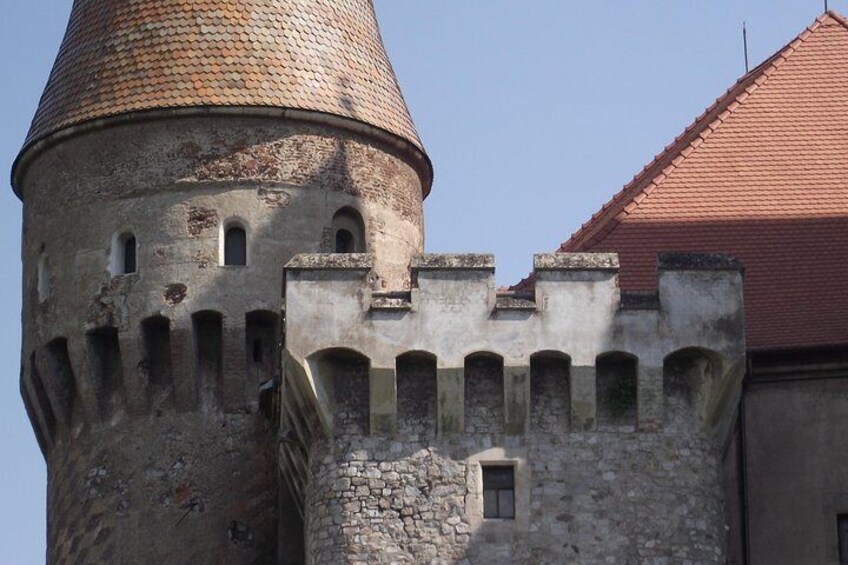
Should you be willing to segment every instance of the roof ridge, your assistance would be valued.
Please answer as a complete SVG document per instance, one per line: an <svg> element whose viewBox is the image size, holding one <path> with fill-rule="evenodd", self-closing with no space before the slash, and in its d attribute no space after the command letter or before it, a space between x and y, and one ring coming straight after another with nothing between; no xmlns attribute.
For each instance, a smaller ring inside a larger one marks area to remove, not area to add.
<svg viewBox="0 0 848 565"><path fill-rule="evenodd" d="M829 16L848 29L848 21L843 15L839 13L834 10L828 10L819 17L824 18L825 16Z"/></svg>
<svg viewBox="0 0 848 565"><path fill-rule="evenodd" d="M800 46L810 35L821 27L830 17L848 29L848 21L834 12L829 11L822 14L788 43L752 70L744 75L688 126L681 134L638 173L596 213L564 242L559 246L558 251L573 251L576 246L598 240L612 231L625 217L631 213L713 133L723 124L744 101L768 81L770 77Z"/></svg>
<svg viewBox="0 0 848 565"><path fill-rule="evenodd" d="M832 10L821 14L794 38L753 69L742 76L718 98L661 152L614 195L586 222L558 247L557 252L579 251L584 244L601 239L616 228L623 217L631 213L689 156L754 92L767 81L770 77L800 46L811 35L831 18L848 29L848 20ZM510 288L521 291L531 286L536 280L532 273Z"/></svg>

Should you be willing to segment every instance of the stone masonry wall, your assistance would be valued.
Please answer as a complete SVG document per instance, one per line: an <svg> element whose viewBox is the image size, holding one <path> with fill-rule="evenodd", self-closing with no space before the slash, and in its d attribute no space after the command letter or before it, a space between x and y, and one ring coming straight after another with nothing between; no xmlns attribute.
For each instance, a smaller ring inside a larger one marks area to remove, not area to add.
<svg viewBox="0 0 848 565"><path fill-rule="evenodd" d="M399 361L397 367L398 429L400 434L411 437L434 438L436 433L436 407L437 385L436 360L419 357L403 361Z"/></svg>
<svg viewBox="0 0 848 565"><path fill-rule="evenodd" d="M531 419L530 426L534 431L556 434L566 433L570 428L570 405L568 360L560 357L537 357L531 361Z"/></svg>
<svg viewBox="0 0 848 565"><path fill-rule="evenodd" d="M248 342L265 335L262 351L279 360L279 344L273 334L283 304L281 265L300 252L333 251L332 217L343 207L355 207L362 217L368 249L381 257L372 284L407 280L410 256L423 248L422 187L418 173L402 153L366 135L314 123L236 115L128 122L79 133L41 151L28 167L20 188L24 205L22 392L49 468L49 562L175 563L264 563L274 561L277 515L275 430L258 413L261 386L279 381L279 363L257 363ZM231 221L239 224L247 234L246 266L222 266L223 233ZM127 233L136 240L136 271L124 274L120 257ZM104 483L96 497L86 484ZM181 507L196 498L195 509ZM148 475L158 468L164 477Z"/></svg>
<svg viewBox="0 0 848 565"><path fill-rule="evenodd" d="M512 437L477 430L431 440L402 430L394 437L365 437L338 429L335 438L313 444L310 454L312 476L306 499L308 558L314 564L335 563L504 563L723 563L724 527L716 448L692 423L691 413L671 412L685 422L665 422L665 431L646 433L631 431L564 432L569 407L554 383L566 385L568 376L561 363L534 363L535 389L533 407L545 414L532 413L529 434ZM494 461L516 461L516 497L519 502L517 520L481 520L476 518L479 464ZM466 391L478 396L466 399L466 407L489 405L495 395L480 385L501 376L482 367L483 378L470 368ZM521 508L521 489L527 490L526 508ZM473 430L483 429L472 416Z"/></svg>
<svg viewBox="0 0 848 565"><path fill-rule="evenodd" d="M465 422L465 430L470 433L477 434L498 434L503 432L504 408L504 394L502 360L484 355L477 355L466 361L465 372L465 397L466 401Z"/></svg>
<svg viewBox="0 0 848 565"><path fill-rule="evenodd" d="M161 415L141 426L132 421L104 426L57 445L50 451L48 463L48 563L94 563L149 564L240 563L262 565L276 564L277 526L275 452L271 424L260 415L218 415L196 413Z"/></svg>

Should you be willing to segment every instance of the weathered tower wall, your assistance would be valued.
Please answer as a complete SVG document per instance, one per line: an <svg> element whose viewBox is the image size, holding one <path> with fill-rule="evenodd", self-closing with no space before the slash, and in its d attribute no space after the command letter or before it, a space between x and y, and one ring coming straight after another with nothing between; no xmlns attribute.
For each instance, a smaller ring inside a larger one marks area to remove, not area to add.
<svg viewBox="0 0 848 565"><path fill-rule="evenodd" d="M298 256L288 265L286 279L287 333L281 462L286 476L303 501L310 563L457 563L629 563L636 559L723 563L725 534L718 458L739 393L744 364L742 277L737 264L718 257L666 256L660 262L658 295L622 295L617 288L617 258L613 255L536 256L536 296L501 296L495 290L490 256L420 256L412 264L413 287L409 293L376 293L365 283L371 266L368 256ZM484 519L483 470L494 465L513 469L515 512L512 519Z"/></svg>
<svg viewBox="0 0 848 565"><path fill-rule="evenodd" d="M368 284L377 287L407 279L409 257L422 250L422 180L398 148L363 126L341 127L330 118L267 112L252 116L229 112L212 116L168 114L157 119L117 120L106 127L83 128L43 149L28 163L19 188L24 202L24 285L22 391L48 464L48 562L183 563L276 563L277 546L276 427L260 409L261 400L280 379L282 265L297 253L331 251L334 214L348 208L361 215L366 247L380 257ZM223 266L223 235L234 222L246 231L247 265ZM127 235L136 238L136 272L123 274L119 262Z"/></svg>

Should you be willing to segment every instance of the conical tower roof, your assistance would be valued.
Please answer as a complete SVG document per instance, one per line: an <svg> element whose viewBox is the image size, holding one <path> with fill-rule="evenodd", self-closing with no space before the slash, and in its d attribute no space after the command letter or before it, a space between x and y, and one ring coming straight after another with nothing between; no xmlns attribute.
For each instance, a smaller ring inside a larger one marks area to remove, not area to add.
<svg viewBox="0 0 848 565"><path fill-rule="evenodd" d="M241 107L280 108L318 112L362 122L388 132L424 152L383 45L371 0L75 0L66 34L30 130L22 155L34 144L66 128L103 118L160 109Z"/></svg>

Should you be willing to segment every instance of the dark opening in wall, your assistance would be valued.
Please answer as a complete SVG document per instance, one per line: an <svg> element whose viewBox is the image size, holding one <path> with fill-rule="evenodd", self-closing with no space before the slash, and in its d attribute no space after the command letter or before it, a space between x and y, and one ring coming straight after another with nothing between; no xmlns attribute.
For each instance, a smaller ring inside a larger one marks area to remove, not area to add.
<svg viewBox="0 0 848 565"><path fill-rule="evenodd" d="M134 236L130 236L124 243L124 265L123 272L126 274L135 273L137 270L137 254L136 239Z"/></svg>
<svg viewBox="0 0 848 565"><path fill-rule="evenodd" d="M76 381L70 360L66 338L56 338L45 347L45 357L52 382L54 383L56 395L61 405L61 409L65 415L68 422L72 421L73 414L77 393Z"/></svg>
<svg viewBox="0 0 848 565"><path fill-rule="evenodd" d="M262 311L257 311L246 314L246 342L247 364L251 385L250 390L254 391L258 390L259 397L251 402L258 402L260 409L266 416L271 417L274 411L275 398L278 393L281 377L280 360L281 354L280 323L279 316L272 312Z"/></svg>
<svg viewBox="0 0 848 565"><path fill-rule="evenodd" d="M223 389L223 322L221 313L210 311L197 312L192 316L195 348L195 358L196 380L202 405L209 406L221 402L221 396Z"/></svg>
<svg viewBox="0 0 848 565"><path fill-rule="evenodd" d="M116 395L122 386L122 367L117 328L105 327L87 333L88 356L93 379L96 385L101 408L107 415L112 409L114 404L117 400Z"/></svg>
<svg viewBox="0 0 848 565"><path fill-rule="evenodd" d="M135 235L130 232L125 232L114 238L112 248L111 269L112 275L119 275L132 274L137 272L137 241Z"/></svg>
<svg viewBox="0 0 848 565"><path fill-rule="evenodd" d="M42 375L39 372L35 360L35 352L30 357L29 364L32 386L35 396L34 400L41 412L47 429L45 431L49 438L54 438L56 431L56 416L50 404L46 391Z"/></svg>
<svg viewBox="0 0 848 565"><path fill-rule="evenodd" d="M482 467L483 485L484 519L515 519L515 490L514 467L498 465L485 465Z"/></svg>
<svg viewBox="0 0 848 565"><path fill-rule="evenodd" d="M354 253L356 248L355 241L353 234L347 230L343 229L336 230L336 238L335 253Z"/></svg>
<svg viewBox="0 0 848 565"><path fill-rule="evenodd" d="M313 376L317 379L318 393L318 401L328 410L332 411L334 434L338 436L361 436L369 433L370 407L370 362L368 358L354 351L345 349L333 349L318 353L310 358L309 362Z"/></svg>
<svg viewBox="0 0 848 565"><path fill-rule="evenodd" d="M224 265L229 266L245 266L247 263L247 237L246 230L242 227L238 225L231 225L225 229L224 248Z"/></svg>
<svg viewBox="0 0 848 565"><path fill-rule="evenodd" d="M364 221L358 211L349 207L345 207L338 211L334 216L332 223L332 227L334 234L336 253L362 253L366 252Z"/></svg>
<svg viewBox="0 0 848 565"><path fill-rule="evenodd" d="M504 381L503 360L500 356L489 353L477 353L468 356L465 361L464 379L465 401L465 429L467 433L489 433L496 434L503 433L504 427Z"/></svg>
<svg viewBox="0 0 848 565"><path fill-rule="evenodd" d="M297 497L286 480L281 480L280 484L279 497L279 528L280 536L278 542L278 551L276 563L280 565L303 565L307 563L306 554L304 520L298 509Z"/></svg>
<svg viewBox="0 0 848 565"><path fill-rule="evenodd" d="M631 427L636 425L637 417L638 362L635 356L618 352L614 352L599 356L596 361L596 387L597 419L599 427Z"/></svg>
<svg viewBox="0 0 848 565"><path fill-rule="evenodd" d="M142 321L142 332L144 351L144 359L146 364L149 383L155 387L165 387L172 383L171 347L170 332L170 321L162 316L155 316Z"/></svg>
<svg viewBox="0 0 848 565"><path fill-rule="evenodd" d="M839 561L840 565L848 565L848 514L840 514L837 518L839 553Z"/></svg>
<svg viewBox="0 0 848 565"><path fill-rule="evenodd" d="M436 432L437 414L437 361L435 356L421 352L411 352L399 356L396 361L397 396L398 410L398 433L416 435L426 437L434 437Z"/></svg>
<svg viewBox="0 0 848 565"><path fill-rule="evenodd" d="M530 425L531 431L545 433L558 433L567 432L570 427L570 359L566 355L555 352L542 352L531 356L531 404Z"/></svg>
<svg viewBox="0 0 848 565"><path fill-rule="evenodd" d="M714 380L718 374L720 362L718 356L711 352L693 348L688 348L673 353L664 359L663 370L663 394L665 406L665 426L673 428L698 426Z"/></svg>

